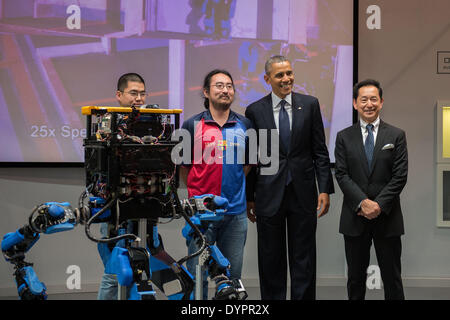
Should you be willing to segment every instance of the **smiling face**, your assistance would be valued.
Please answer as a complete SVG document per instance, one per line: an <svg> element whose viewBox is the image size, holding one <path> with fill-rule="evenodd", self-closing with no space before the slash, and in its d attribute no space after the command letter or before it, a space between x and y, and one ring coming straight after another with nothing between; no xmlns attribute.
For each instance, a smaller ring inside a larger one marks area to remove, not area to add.
<svg viewBox="0 0 450 320"><path fill-rule="evenodd" d="M356 100L354 98L353 103L354 109L357 110L361 119L368 123L374 122L378 117L383 105L383 100L384 99L380 98L378 89L374 86L370 85L361 87L358 92L358 96Z"/></svg>
<svg viewBox="0 0 450 320"><path fill-rule="evenodd" d="M264 75L264 78L267 84L271 85L273 93L277 95L278 97L283 99L291 93L293 87L294 81L294 74L291 65L289 61L285 61L281 62L275 62L271 65L269 73Z"/></svg>
<svg viewBox="0 0 450 320"><path fill-rule="evenodd" d="M231 105L234 99L234 88L232 80L226 75L222 73L219 73L212 76L210 81L210 85L208 89L204 89L204 96L209 99L209 103L213 108L220 109L228 109Z"/></svg>

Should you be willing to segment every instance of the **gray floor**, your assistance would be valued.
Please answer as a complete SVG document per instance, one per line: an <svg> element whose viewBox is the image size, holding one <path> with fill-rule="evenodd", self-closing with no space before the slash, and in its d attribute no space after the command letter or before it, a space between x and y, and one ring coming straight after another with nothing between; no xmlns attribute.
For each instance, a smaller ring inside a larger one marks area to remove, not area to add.
<svg viewBox="0 0 450 320"><path fill-rule="evenodd" d="M436 287L432 288L428 287L404 287L406 300L450 300L450 288L446 287ZM347 300L346 288L341 286L337 287L331 287L319 286L317 289L317 300ZM83 293L53 294L49 293L48 300L96 300L97 296L97 292L86 292ZM383 290L367 290L366 299L369 300L384 300L384 295ZM246 288L249 296L247 300L259 300L260 298L259 287ZM0 297L0 300L17 300L17 297ZM213 292L210 288L209 296L212 296Z"/></svg>

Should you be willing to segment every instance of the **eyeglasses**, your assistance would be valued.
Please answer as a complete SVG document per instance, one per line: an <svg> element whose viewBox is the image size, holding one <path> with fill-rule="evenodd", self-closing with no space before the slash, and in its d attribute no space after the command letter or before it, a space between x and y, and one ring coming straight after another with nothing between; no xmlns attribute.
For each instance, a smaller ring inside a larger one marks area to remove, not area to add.
<svg viewBox="0 0 450 320"><path fill-rule="evenodd" d="M148 93L144 91L140 92L136 91L132 90L134 91L129 91L127 92L123 91L121 92L126 93L130 95L131 97L136 98L139 96L143 98L145 98L148 94Z"/></svg>
<svg viewBox="0 0 450 320"><path fill-rule="evenodd" d="M226 86L227 90L234 90L234 88L233 84L229 83L225 84L221 82L217 82L217 83L211 85L211 86L215 86L218 90L223 90Z"/></svg>

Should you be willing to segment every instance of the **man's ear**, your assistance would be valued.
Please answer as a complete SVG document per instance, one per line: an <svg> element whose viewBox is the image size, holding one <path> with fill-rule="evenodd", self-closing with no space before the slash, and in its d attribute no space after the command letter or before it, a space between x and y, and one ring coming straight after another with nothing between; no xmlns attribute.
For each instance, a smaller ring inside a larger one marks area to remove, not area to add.
<svg viewBox="0 0 450 320"><path fill-rule="evenodd" d="M204 97L208 98L209 100L209 90L205 89L203 89L203 93Z"/></svg>
<svg viewBox="0 0 450 320"><path fill-rule="evenodd" d="M116 92L116 99L119 103L121 101L123 94L124 93L118 90Z"/></svg>

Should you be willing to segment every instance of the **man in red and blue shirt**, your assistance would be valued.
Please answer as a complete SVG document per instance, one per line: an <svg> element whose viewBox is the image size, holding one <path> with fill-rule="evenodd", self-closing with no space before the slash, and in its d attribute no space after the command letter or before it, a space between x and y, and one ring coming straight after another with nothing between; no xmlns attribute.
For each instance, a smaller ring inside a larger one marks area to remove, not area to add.
<svg viewBox="0 0 450 320"><path fill-rule="evenodd" d="M216 69L210 72L205 78L203 87L204 103L206 110L190 118L183 123L182 128L190 132L192 151L192 159L190 164L183 164L180 170L180 174L187 187L189 197L206 194L212 194L224 197L230 202L226 214L222 220L211 223L205 235L209 244L215 244L231 264L230 274L232 279L240 279L242 268L244 247L246 242L247 226L245 176L249 170L248 161L248 138L245 132L251 128L251 122L243 116L233 112L230 108L234 98L234 85L231 75L225 70ZM198 258L194 258L187 261L188 270L194 275ZM190 255L199 249L194 240L190 239L188 243L188 251ZM203 298L207 300L207 287L204 282Z"/></svg>

